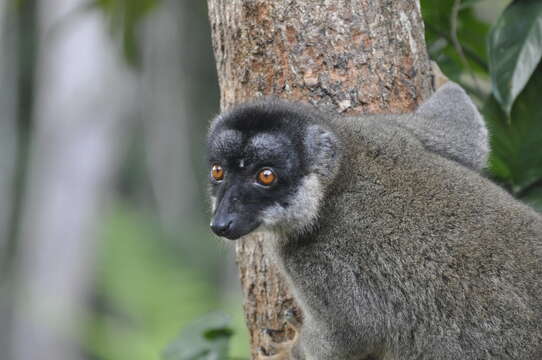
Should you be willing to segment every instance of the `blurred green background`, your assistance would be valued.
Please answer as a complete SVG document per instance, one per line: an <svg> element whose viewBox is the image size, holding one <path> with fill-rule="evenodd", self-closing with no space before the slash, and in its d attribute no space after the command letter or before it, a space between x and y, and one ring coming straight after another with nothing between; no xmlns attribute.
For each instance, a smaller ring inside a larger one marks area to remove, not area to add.
<svg viewBox="0 0 542 360"><path fill-rule="evenodd" d="M2 0L0 8L0 222L0 360L55 359L212 359L211 355L184 355L174 347L182 342L194 321L215 310L231 315L231 322L211 318L228 328L229 358L248 359L249 349L232 246L210 235L208 207L205 193L207 174L203 142L209 120L219 111L218 87L205 1L171 0ZM430 56L450 78L464 86L482 109L492 133L492 158L487 174L511 192L540 209L542 204L542 105L538 99L542 89L542 71L539 65L542 34L535 26L542 20L542 9L532 0L517 1L504 11L510 0L421 1ZM521 56L521 47L527 44L536 50L531 57Z"/></svg>

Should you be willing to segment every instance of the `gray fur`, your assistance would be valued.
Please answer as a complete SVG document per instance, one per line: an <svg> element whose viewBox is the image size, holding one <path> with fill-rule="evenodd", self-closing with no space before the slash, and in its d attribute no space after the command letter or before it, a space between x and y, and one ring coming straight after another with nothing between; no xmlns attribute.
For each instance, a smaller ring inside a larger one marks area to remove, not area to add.
<svg viewBox="0 0 542 360"><path fill-rule="evenodd" d="M307 128L305 136L305 147L307 154L311 159L312 166L311 171L319 175L322 180L326 183L334 179L338 170L342 153L340 141L337 139L334 133L325 128L320 125L312 125Z"/></svg>
<svg viewBox="0 0 542 360"><path fill-rule="evenodd" d="M305 233L310 231L316 222L323 195L322 183L316 174L309 174L303 180L301 184L292 196L288 208L277 203L263 210L261 217L263 227L279 233L279 235L291 233L293 230L297 233Z"/></svg>
<svg viewBox="0 0 542 360"><path fill-rule="evenodd" d="M291 148L291 142L288 136L283 135L267 134L258 134L251 138L248 145L248 151L256 155L260 158L264 158L271 157L275 154L284 151L281 149Z"/></svg>
<svg viewBox="0 0 542 360"><path fill-rule="evenodd" d="M450 84L443 87L414 114L397 116L385 115L350 118L319 118L299 128L299 133L283 134L293 139L297 136L306 136L304 156L315 162L297 192L292 192L290 205L264 210L264 225L281 234L282 240L265 244L270 256L285 276L303 313L303 325L291 353L291 359L344 360L450 360L500 359L542 360L542 217L478 173L487 159L487 131L474 105L457 85ZM299 215L312 220L313 226L299 226ZM296 104L285 107L296 113Z"/></svg>
<svg viewBox="0 0 542 360"><path fill-rule="evenodd" d="M305 316L296 351L304 355L294 359L344 360L373 359L505 359L542 360L542 220L539 214L515 200L500 188L469 169L426 150L409 132L381 119L366 119L342 119L336 123L336 130L345 144L345 156L336 181L328 187L320 208L318 231L299 239L293 234L285 245L278 244L272 257L279 260L278 265L287 278Z"/></svg>
<svg viewBox="0 0 542 360"><path fill-rule="evenodd" d="M453 82L448 82L439 89L430 100L421 106L412 117L404 122L405 127L412 130L416 136L428 149L474 169L480 170L486 165L489 149L488 132L482 117L463 89Z"/></svg>
<svg viewBox="0 0 542 360"><path fill-rule="evenodd" d="M224 152L235 152L239 151L239 147L242 142L242 136L241 132L234 130L225 130L218 134L215 140L215 146L220 149Z"/></svg>

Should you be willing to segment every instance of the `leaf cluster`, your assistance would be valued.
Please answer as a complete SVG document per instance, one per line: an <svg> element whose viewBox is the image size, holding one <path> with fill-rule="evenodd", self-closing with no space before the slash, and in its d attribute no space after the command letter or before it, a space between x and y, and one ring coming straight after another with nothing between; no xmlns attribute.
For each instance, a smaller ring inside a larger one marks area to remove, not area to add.
<svg viewBox="0 0 542 360"><path fill-rule="evenodd" d="M158 4L160 0L92 0L92 6L102 10L109 20L109 26L112 33L119 41L125 58L129 64L136 67L140 67L140 55L138 35L139 25L144 19Z"/></svg>
<svg viewBox="0 0 542 360"><path fill-rule="evenodd" d="M228 360L229 342L234 333L230 325L231 321L227 315L220 313L211 313L193 322L182 331L177 339L169 345L163 353L163 360Z"/></svg>
<svg viewBox="0 0 542 360"><path fill-rule="evenodd" d="M525 0L510 2L492 26L481 20L473 7L482 0L445 0L437 2L422 0L422 10L426 27L426 35L430 55L450 78L464 86L478 102L483 112L491 134L491 147L490 168L491 176L516 196L542 211L542 102L540 98L542 91L542 2L538 0Z"/></svg>

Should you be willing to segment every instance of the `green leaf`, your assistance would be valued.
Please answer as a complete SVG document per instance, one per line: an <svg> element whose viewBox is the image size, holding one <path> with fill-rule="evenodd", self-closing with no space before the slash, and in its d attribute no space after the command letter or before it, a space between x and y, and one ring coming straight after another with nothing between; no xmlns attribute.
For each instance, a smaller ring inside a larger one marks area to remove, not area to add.
<svg viewBox="0 0 542 360"><path fill-rule="evenodd" d="M470 70L466 69L463 61L452 43L451 24L451 16L454 0L443 0L439 1L427 0L421 0L422 13L426 30L426 39L431 58L436 61L443 72L453 81L460 82L464 75L470 76ZM489 25L478 19L474 10L470 7L462 7L458 15L458 23L457 36L470 68L477 76L487 76L488 69L486 52L487 48L487 35L490 29Z"/></svg>
<svg viewBox="0 0 542 360"><path fill-rule="evenodd" d="M223 360L227 359L230 339L233 335L233 331L230 326L231 319L226 315L221 313L211 313L197 320L190 325L183 329L177 339L167 347L163 354L163 360Z"/></svg>
<svg viewBox="0 0 542 360"><path fill-rule="evenodd" d="M140 67L140 57L139 40L137 36L138 28L140 24L149 13L156 8L160 0L93 0L95 5L104 12L109 19L109 26L112 33L120 39L120 44L125 58L129 64L135 67Z"/></svg>
<svg viewBox="0 0 542 360"><path fill-rule="evenodd" d="M507 115L509 116L514 102L525 86L540 61L542 54L542 0L525 0L515 2L508 6L492 29L488 41L488 47L490 63L490 69L493 85L493 94Z"/></svg>
<svg viewBox="0 0 542 360"><path fill-rule="evenodd" d="M528 190L521 198L525 202L530 205L536 210L540 212L542 212L542 185L538 186Z"/></svg>
<svg viewBox="0 0 542 360"><path fill-rule="evenodd" d="M542 185L535 187L526 192L521 198L524 201L535 209L540 212L542 212Z"/></svg>
<svg viewBox="0 0 542 360"><path fill-rule="evenodd" d="M511 123L494 97L491 97L484 107L484 114L490 131L491 147L490 168L495 178L509 187L515 195L520 195L531 186L541 181L542 177L542 102L540 96L542 92L542 64L537 69L523 91L518 97L511 111Z"/></svg>
<svg viewBox="0 0 542 360"><path fill-rule="evenodd" d="M473 7L475 5L482 0L463 0L461 4L461 9Z"/></svg>

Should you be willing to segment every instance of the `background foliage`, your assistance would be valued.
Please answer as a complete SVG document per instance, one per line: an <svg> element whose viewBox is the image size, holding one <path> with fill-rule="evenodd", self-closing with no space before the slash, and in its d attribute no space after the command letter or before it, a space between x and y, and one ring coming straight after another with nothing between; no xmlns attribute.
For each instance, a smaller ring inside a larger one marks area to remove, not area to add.
<svg viewBox="0 0 542 360"><path fill-rule="evenodd" d="M489 170L492 177L517 197L542 210L542 104L539 99L542 92L542 67L539 62L542 57L542 2L535 0L515 1L507 6L492 24L484 22L479 15L482 8L474 8L484 3L491 7L493 2L448 0L440 2L422 1L422 9L426 25L428 46L432 58L436 60L445 74L455 81L463 85L478 102L483 112L491 134L491 154Z"/></svg>

